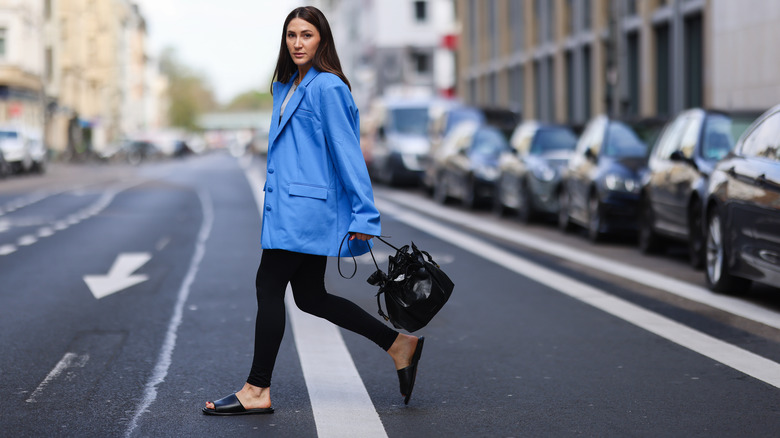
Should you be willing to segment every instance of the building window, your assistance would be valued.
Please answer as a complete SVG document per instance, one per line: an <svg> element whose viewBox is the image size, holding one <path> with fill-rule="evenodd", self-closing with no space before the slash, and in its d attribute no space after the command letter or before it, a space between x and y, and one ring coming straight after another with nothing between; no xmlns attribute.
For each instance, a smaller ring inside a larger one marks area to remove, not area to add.
<svg viewBox="0 0 780 438"><path fill-rule="evenodd" d="M637 0L625 0L625 15L628 16L634 16L638 14Z"/></svg>
<svg viewBox="0 0 780 438"><path fill-rule="evenodd" d="M431 74L432 70L432 62L430 54L426 53L418 52L412 52L412 62L415 73L419 75L427 75Z"/></svg>
<svg viewBox="0 0 780 438"><path fill-rule="evenodd" d="M567 119L568 123L573 124L576 118L575 105L576 98L575 97L575 80L574 59L574 51L567 51L565 54L566 87L566 103Z"/></svg>
<svg viewBox="0 0 780 438"><path fill-rule="evenodd" d="M703 49L702 24L702 15L695 15L684 20L684 36L685 40L684 44L685 94L685 103L686 107L697 107L703 105L703 64L702 53Z"/></svg>
<svg viewBox="0 0 780 438"><path fill-rule="evenodd" d="M630 115L639 115L640 91L640 57L639 34L635 32L627 35L627 61L628 99L626 111Z"/></svg>
<svg viewBox="0 0 780 438"><path fill-rule="evenodd" d="M488 77L488 82L489 102L488 100L489 105L493 105L498 106L498 78L497 73L491 73Z"/></svg>
<svg viewBox="0 0 780 438"><path fill-rule="evenodd" d="M582 24L584 30L590 30L592 26L592 15L591 0L582 0L582 6L581 4L582 10L583 20Z"/></svg>
<svg viewBox="0 0 780 438"><path fill-rule="evenodd" d="M547 23L545 31L546 37L546 41L550 42L554 40L555 34L555 2L545 2L547 8L546 15L546 19Z"/></svg>
<svg viewBox="0 0 780 438"><path fill-rule="evenodd" d="M544 27L545 23L543 19L543 14L542 9L545 3L544 0L535 0L533 9L534 13L535 37L535 44L541 44L544 40Z"/></svg>
<svg viewBox="0 0 780 438"><path fill-rule="evenodd" d="M477 79L471 79L469 82L469 96L470 102L473 106L478 104L478 83Z"/></svg>
<svg viewBox="0 0 780 438"><path fill-rule="evenodd" d="M0 57L5 57L6 53L6 35L7 29L5 28L0 28Z"/></svg>
<svg viewBox="0 0 780 438"><path fill-rule="evenodd" d="M658 115L665 116L670 115L670 84L670 75L671 71L670 66L670 45L669 24L658 26L655 31L656 47L656 88L657 92L656 103L657 106L656 111Z"/></svg>
<svg viewBox="0 0 780 438"><path fill-rule="evenodd" d="M513 48L514 52L523 52L525 45L525 18L524 14L525 0L514 0L509 3L510 12L509 14L509 24L508 28L511 29L512 34Z"/></svg>
<svg viewBox="0 0 780 438"><path fill-rule="evenodd" d="M44 16L47 21L51 19L52 6L51 1L52 0L45 0L44 3Z"/></svg>
<svg viewBox="0 0 780 438"><path fill-rule="evenodd" d="M427 1L421 0L423 1L414 1L414 12L416 21L422 23L427 21L428 17L427 5Z"/></svg>
<svg viewBox="0 0 780 438"><path fill-rule="evenodd" d="M478 36L479 29L478 28L478 15L479 9L477 3L478 0L471 0L469 3L468 27L471 57L472 64L477 64L479 61L479 51L478 45L479 41Z"/></svg>
<svg viewBox="0 0 780 438"><path fill-rule="evenodd" d="M585 46L583 50L583 82L584 86L583 91L583 99L584 117L586 120L591 118L592 100L592 93L591 91L593 86L592 81L592 51L590 46Z"/></svg>
<svg viewBox="0 0 780 438"><path fill-rule="evenodd" d="M521 65L513 67L510 71L510 81L509 85L510 105L513 109L517 109L519 110L523 108L524 98L524 88L525 80L524 67Z"/></svg>
<svg viewBox="0 0 780 438"><path fill-rule="evenodd" d="M552 122L554 119L554 93L551 75L553 71L554 67L552 56L541 60L534 61L535 105L535 114L538 119L545 122Z"/></svg>
<svg viewBox="0 0 780 438"><path fill-rule="evenodd" d="M497 0L490 0L488 4L488 21L489 19L488 28L490 29L491 33L490 37L491 53L493 59L497 59L499 56L500 43L497 7Z"/></svg>
<svg viewBox="0 0 780 438"><path fill-rule="evenodd" d="M47 47L45 51L45 73L47 81L50 82L53 80L53 52L51 47Z"/></svg>
<svg viewBox="0 0 780 438"><path fill-rule="evenodd" d="M534 117L539 120L545 119L542 113L543 101L542 67L542 62L537 60L533 62L534 88L533 86L534 96Z"/></svg>

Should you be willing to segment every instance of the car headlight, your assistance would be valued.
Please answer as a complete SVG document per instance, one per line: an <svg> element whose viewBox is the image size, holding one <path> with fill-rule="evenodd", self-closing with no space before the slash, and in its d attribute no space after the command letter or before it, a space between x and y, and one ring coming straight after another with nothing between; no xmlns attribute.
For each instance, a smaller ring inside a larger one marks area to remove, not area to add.
<svg viewBox="0 0 780 438"><path fill-rule="evenodd" d="M409 153L402 153L401 156L404 167L409 170L416 171L423 170L422 164L420 158L417 154Z"/></svg>
<svg viewBox="0 0 780 438"><path fill-rule="evenodd" d="M482 179L486 181L494 181L498 179L499 173L498 169L493 167L485 166L479 166L474 169L475 175Z"/></svg>
<svg viewBox="0 0 780 438"><path fill-rule="evenodd" d="M549 182L553 180L556 175L556 171L552 168L547 166L543 166L538 168L534 169L534 176L541 181L545 182Z"/></svg>
<svg viewBox="0 0 780 438"><path fill-rule="evenodd" d="M620 191L632 193L637 193L640 187L639 182L632 178L624 178L623 176L615 174L608 174L605 179L606 186L609 190L616 191Z"/></svg>

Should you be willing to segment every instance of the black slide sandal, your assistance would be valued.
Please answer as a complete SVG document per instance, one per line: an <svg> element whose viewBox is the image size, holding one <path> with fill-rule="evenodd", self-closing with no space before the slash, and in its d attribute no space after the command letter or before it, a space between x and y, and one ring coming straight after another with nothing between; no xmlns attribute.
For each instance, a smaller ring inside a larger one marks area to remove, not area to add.
<svg viewBox="0 0 780 438"><path fill-rule="evenodd" d="M223 398L213 402L215 409L210 409L204 406L202 409L203 413L209 415L224 415L222 416L237 415L264 414L272 414L275 410L271 407L267 408L245 409L235 394L232 394Z"/></svg>
<svg viewBox="0 0 780 438"><path fill-rule="evenodd" d="M404 397L404 403L408 405L415 383L417 371L417 366L421 357L424 341L424 337L420 337L419 339L412 358L411 364L403 369L397 370L400 385L401 393Z"/></svg>

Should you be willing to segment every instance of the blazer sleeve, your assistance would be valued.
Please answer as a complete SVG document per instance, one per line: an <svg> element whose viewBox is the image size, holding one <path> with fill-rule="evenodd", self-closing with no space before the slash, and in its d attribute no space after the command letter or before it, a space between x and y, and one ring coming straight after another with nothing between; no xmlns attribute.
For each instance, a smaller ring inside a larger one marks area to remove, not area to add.
<svg viewBox="0 0 780 438"><path fill-rule="evenodd" d="M359 120L358 111L348 87L338 79L323 88L321 98L321 115L323 122L323 130L328 150L343 188L349 198L352 209L348 232L358 232L377 236L381 234L380 215L374 203L373 192L367 168L360 147Z"/></svg>

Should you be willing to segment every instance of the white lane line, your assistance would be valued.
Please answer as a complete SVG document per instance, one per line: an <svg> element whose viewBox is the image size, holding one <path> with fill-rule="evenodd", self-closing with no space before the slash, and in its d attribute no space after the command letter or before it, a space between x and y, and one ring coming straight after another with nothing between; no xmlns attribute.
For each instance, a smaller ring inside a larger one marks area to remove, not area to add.
<svg viewBox="0 0 780 438"><path fill-rule="evenodd" d="M387 437L386 432L337 327L326 320L306 314L296 307L290 287L288 286L285 301L311 404L318 438L344 438Z"/></svg>
<svg viewBox="0 0 780 438"><path fill-rule="evenodd" d="M44 379L26 401L28 403L35 403L37 399L51 382L55 380L67 369L76 367L83 368L89 360L89 354L79 355L68 351Z"/></svg>
<svg viewBox="0 0 780 438"><path fill-rule="evenodd" d="M151 376L145 387L144 396L136 408L124 436L129 437L137 426L140 419L157 397L157 386L165 380L172 361L172 355L176 345L178 328L181 324L183 315L183 309L190 293L190 288L197 274L201 262L205 254L207 241L211 231L214 219L214 213L211 199L206 192L198 191L202 210L203 220L197 237L195 249L187 272L180 286L172 316L169 322L164 341Z"/></svg>
<svg viewBox="0 0 780 438"><path fill-rule="evenodd" d="M19 238L17 242L18 247L19 246L28 246L33 244L37 242L37 237L33 235L24 235Z"/></svg>
<svg viewBox="0 0 780 438"><path fill-rule="evenodd" d="M288 288L285 301L299 357L311 403L318 435L319 438L336 437L387 437L384 427L352 360L338 328L329 322L306 314L298 309ZM240 162L251 187L261 218L264 196L262 189L264 182L257 169L245 162Z"/></svg>
<svg viewBox="0 0 780 438"><path fill-rule="evenodd" d="M523 259L507 251L502 250L479 239L442 225L418 214L409 212L392 203L379 200L378 205L382 214L390 214L398 220L466 250L517 273L606 312L668 340L776 387L780 389L780 364L717 339L583 283Z"/></svg>
<svg viewBox="0 0 780 438"><path fill-rule="evenodd" d="M716 294L705 288L688 283L644 269L576 249L541 238L525 232L498 224L488 227L478 227L473 216L454 210L446 208L429 201L416 198L412 201L409 197L401 194L382 193L382 197L419 210L427 214L501 239L519 244L590 268L617 276L679 296L780 330L780 313L738 298Z"/></svg>
<svg viewBox="0 0 780 438"><path fill-rule="evenodd" d="M7 244L3 245L0 245L0 256L5 255L11 254L17 250L16 246L11 244Z"/></svg>

